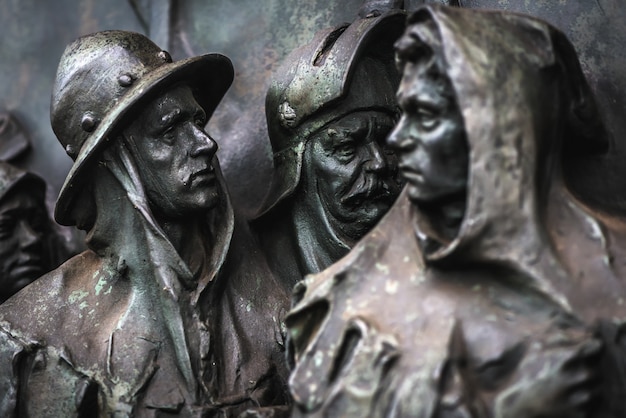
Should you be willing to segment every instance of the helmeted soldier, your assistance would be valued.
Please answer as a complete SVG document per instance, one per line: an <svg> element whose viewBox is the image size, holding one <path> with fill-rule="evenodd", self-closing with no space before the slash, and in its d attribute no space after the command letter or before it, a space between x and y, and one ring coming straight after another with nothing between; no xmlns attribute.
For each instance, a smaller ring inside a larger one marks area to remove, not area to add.
<svg viewBox="0 0 626 418"><path fill-rule="evenodd" d="M231 320L253 321L250 327L266 327L272 320L250 294L256 291L265 306L273 306L273 295L240 283L250 283L248 275L265 277L263 284L272 285L258 264L254 272L245 269L255 260L253 249L245 262L229 261L234 234L234 217L216 158L217 143L204 131L204 126L233 80L231 60L216 53L176 61L143 35L120 31L105 31L80 38L67 47L60 62L53 93L51 115L53 130L74 163L57 200L55 216L59 223L86 229L88 250L73 258L9 301L0 310L1 331L0 361L17 374L0 376L1 408L5 415L17 410L20 416L153 416L165 413L186 416L231 416L249 407L281 402L281 350L274 337L269 342L255 341L257 352L251 361L249 351L236 349L247 346L246 324L231 324ZM233 296L245 300L249 316L235 314ZM249 239L237 252L252 248ZM233 337L232 327L243 331Z"/></svg>
<svg viewBox="0 0 626 418"><path fill-rule="evenodd" d="M266 115L274 159L275 174L260 215L253 224L262 242L272 268L288 290L306 274L318 272L340 258L374 225L393 203L399 190L395 160L384 145L385 138L397 119L398 113L395 94L399 79L393 60L393 43L399 36L404 26L405 13L395 9L385 10L381 2L370 2L360 12L361 17L352 23L319 32L312 41L291 53L275 73L266 97Z"/></svg>

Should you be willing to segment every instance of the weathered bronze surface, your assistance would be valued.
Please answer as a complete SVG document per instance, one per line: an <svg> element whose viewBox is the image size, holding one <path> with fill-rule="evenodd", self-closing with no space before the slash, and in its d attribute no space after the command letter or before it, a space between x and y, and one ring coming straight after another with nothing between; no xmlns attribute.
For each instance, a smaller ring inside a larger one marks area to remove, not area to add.
<svg viewBox="0 0 626 418"><path fill-rule="evenodd" d="M344 259L298 286L298 303L287 318L295 367L289 382L298 416L458 417L624 417L624 378L625 264L626 224L572 195L563 180L563 156L578 155L589 158L607 151L607 134L571 44L562 33L546 23L527 16L431 6L411 15L407 30L395 47L403 75L398 96L403 115L388 141L396 151L407 186L390 212Z"/></svg>
<svg viewBox="0 0 626 418"><path fill-rule="evenodd" d="M0 307L0 409L3 416L153 416L163 414L187 416L234 416L250 408L267 415L286 411L284 352L279 317L288 299L274 283L246 231L237 227L215 153L218 144L202 129L233 80L233 66L224 55L209 54L173 62L169 54L138 33L107 30L80 38L67 47L59 65L52 99L51 120L56 136L74 162L57 201L55 216L58 222L86 230L88 249L38 280Z"/></svg>
<svg viewBox="0 0 626 418"><path fill-rule="evenodd" d="M275 416L288 414L282 321L291 286L305 274L318 271L345 254L378 220L397 192L394 159L381 141L397 117L390 45L402 30L401 13L380 14L393 0L370 0L354 24L326 31L284 61L268 94L268 123L277 171L254 232L263 240L260 249L246 224L235 219L215 155L217 144L203 130L230 82L224 59L200 57L175 62L140 35L109 33L86 48L67 52L77 60L60 71L52 119L63 148L49 147L48 104L52 72L44 64L58 61L62 46L74 36L107 27L137 27L172 49L176 58L218 49L237 58L238 80L209 126L218 133L240 212L255 210L269 183L270 163L261 107L268 76L294 45L307 43L314 30L353 15L361 1L271 1L262 8L257 1L153 0L64 0L60 2L0 1L3 106L24 120L36 147L22 162L45 175L55 193L70 166L64 152L76 160L56 206L59 221L87 230L89 250L30 286L0 309L0 414L12 416L155 416ZM624 417L625 378L623 214L624 94L623 10L617 0L538 2L499 0L415 0L403 2L408 11L424 3L446 3L465 8L488 7L525 12L547 19L569 35L580 54L582 69L563 34L534 19L489 13L472 15L436 8L418 13L398 50L404 73L401 98L404 116L390 142L400 155L400 169L409 185L387 217L344 261L299 287L301 302L290 317L296 363L292 383L297 415L467 417ZM0 197L0 215L41 196L38 180L30 195L21 186ZM99 52L122 45L134 48L140 65ZM23 130L0 119L0 134L21 141ZM34 264L36 239L34 243L17 258ZM600 99L597 109L582 73ZM104 70L100 64L109 59L117 64ZM17 248L0 240L0 251ZM17 265L5 254L6 268Z"/></svg>
<svg viewBox="0 0 626 418"><path fill-rule="evenodd" d="M399 79L393 60L393 44L404 27L405 14L398 10L373 9L377 2L369 2L355 22L320 32L311 42L293 52L275 74L266 98L266 113L270 138L274 154L275 175L259 217L253 223L271 267L288 291L307 274L318 272L339 259L368 231L372 228L393 203L400 189L395 158L384 142L399 115L394 95Z"/></svg>

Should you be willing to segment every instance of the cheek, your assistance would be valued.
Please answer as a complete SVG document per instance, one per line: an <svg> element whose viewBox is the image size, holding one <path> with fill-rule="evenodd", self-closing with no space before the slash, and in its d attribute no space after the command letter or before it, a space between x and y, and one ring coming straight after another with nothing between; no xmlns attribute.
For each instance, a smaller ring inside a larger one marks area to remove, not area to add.
<svg viewBox="0 0 626 418"><path fill-rule="evenodd" d="M333 157L324 159L315 164L315 170L314 174L318 181L318 185L331 192L336 195L340 195L349 189L359 175L359 157L355 156L350 162L339 161Z"/></svg>
<svg viewBox="0 0 626 418"><path fill-rule="evenodd" d="M144 160L148 166L152 171L157 172L159 176L164 177L163 173L173 178L166 178L165 181L174 182L178 180L182 181L188 178L189 174L194 168L198 170L198 167L193 167L190 161L191 157L187 151L187 144L183 137L179 137L175 140L174 145L170 145L162 143L157 143L148 149L145 155Z"/></svg>
<svg viewBox="0 0 626 418"><path fill-rule="evenodd" d="M412 123L410 119L406 117L403 117L396 128L391 132L386 141L387 146L394 151L394 157L406 157L414 153L415 149L420 147L418 140L420 132L417 128L415 123ZM410 143L414 145L409 147L400 146L406 139L410 139Z"/></svg>
<svg viewBox="0 0 626 418"><path fill-rule="evenodd" d="M176 174L177 169L184 166L182 161L175 148L164 144L159 144L159 146L147 147L141 157L141 165L140 169L159 181L163 181L167 182L171 180L169 177Z"/></svg>
<svg viewBox="0 0 626 418"><path fill-rule="evenodd" d="M463 144L459 139L461 138L458 131L455 126L448 124L443 124L434 131L423 135L423 147L427 155L432 161L438 165L449 165L459 158L462 153L464 153Z"/></svg>
<svg viewBox="0 0 626 418"><path fill-rule="evenodd" d="M468 154L468 148L462 131L461 131L455 127L450 129L447 133L446 141L443 142L442 147L441 154L449 170L454 173L465 172L467 168Z"/></svg>

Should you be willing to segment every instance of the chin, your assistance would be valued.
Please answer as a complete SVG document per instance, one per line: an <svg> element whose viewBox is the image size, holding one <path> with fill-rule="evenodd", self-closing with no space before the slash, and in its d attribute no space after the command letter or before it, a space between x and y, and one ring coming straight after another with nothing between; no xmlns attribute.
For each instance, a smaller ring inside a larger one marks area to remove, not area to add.
<svg viewBox="0 0 626 418"><path fill-rule="evenodd" d="M389 209L391 205L383 202L376 202L374 203L364 204L357 209L351 209L353 210L346 209L342 211L344 215L343 218L348 222L357 222L368 227L373 227Z"/></svg>
<svg viewBox="0 0 626 418"><path fill-rule="evenodd" d="M201 210L207 210L216 207L218 203L220 198L220 194L215 187L212 187L207 190L204 190L197 192L192 200L194 201L197 208Z"/></svg>
<svg viewBox="0 0 626 418"><path fill-rule="evenodd" d="M204 210L204 211L211 210L218 206L219 201L219 197L216 193L216 195L210 196L202 201L199 205L199 209Z"/></svg>
<svg viewBox="0 0 626 418"><path fill-rule="evenodd" d="M443 187L439 188L432 188L416 187L412 185L409 185L408 190L408 196L411 201L417 205L427 207L446 206L452 204L456 204L460 202L465 202L466 197L464 188L457 190L451 190Z"/></svg>
<svg viewBox="0 0 626 418"><path fill-rule="evenodd" d="M197 216L201 216L205 213L215 208L219 201L219 196L195 196L197 197L187 199L183 202L179 202L178 206L172 211L162 213L167 217L173 219L192 218Z"/></svg>
<svg viewBox="0 0 626 418"><path fill-rule="evenodd" d="M374 202L368 205L363 211L359 211L363 220L375 223L389 210L393 203L393 199L389 201L380 201Z"/></svg>
<svg viewBox="0 0 626 418"><path fill-rule="evenodd" d="M440 200L445 194L436 191L430 188L427 188L422 185L417 186L410 184L408 186L408 195L410 200L416 203L421 204L425 204L434 203Z"/></svg>

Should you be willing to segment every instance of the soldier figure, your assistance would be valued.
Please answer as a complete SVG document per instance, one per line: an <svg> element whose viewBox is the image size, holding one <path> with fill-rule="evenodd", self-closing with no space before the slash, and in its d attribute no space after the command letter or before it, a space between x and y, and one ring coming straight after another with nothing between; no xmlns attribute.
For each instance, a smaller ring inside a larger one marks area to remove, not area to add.
<svg viewBox="0 0 626 418"><path fill-rule="evenodd" d="M233 214L216 156L217 144L203 128L233 80L231 60L214 53L173 62L169 55L141 34L119 31L107 31L85 36L68 45L61 59L53 92L51 115L53 130L74 163L57 200L55 216L59 223L87 230L87 249L6 302L0 309L0 408L4 417L16 412L21 416L158 416L165 414L185 416L234 416L251 407L287 403L283 393L285 368L280 345L272 332L272 314L262 310L283 306L285 297L274 304L272 281L262 263L256 265L253 254L240 263L238 252L255 253L249 240L238 249ZM247 328L262 328L270 337L259 340L245 333ZM257 289L252 278L262 277L263 289ZM248 347L254 344L254 357Z"/></svg>
<svg viewBox="0 0 626 418"><path fill-rule="evenodd" d="M395 93L399 80L393 57L393 43L399 36L404 26L405 13L394 9L382 12L379 6L377 10L361 10L361 17L351 24L320 32L310 43L292 52L276 72L266 98L266 113L270 139L274 153L275 176L260 215L253 224L272 269L288 292L306 274L319 272L343 256L388 210L400 191L395 158L385 145L385 139L397 119L398 114Z"/></svg>

